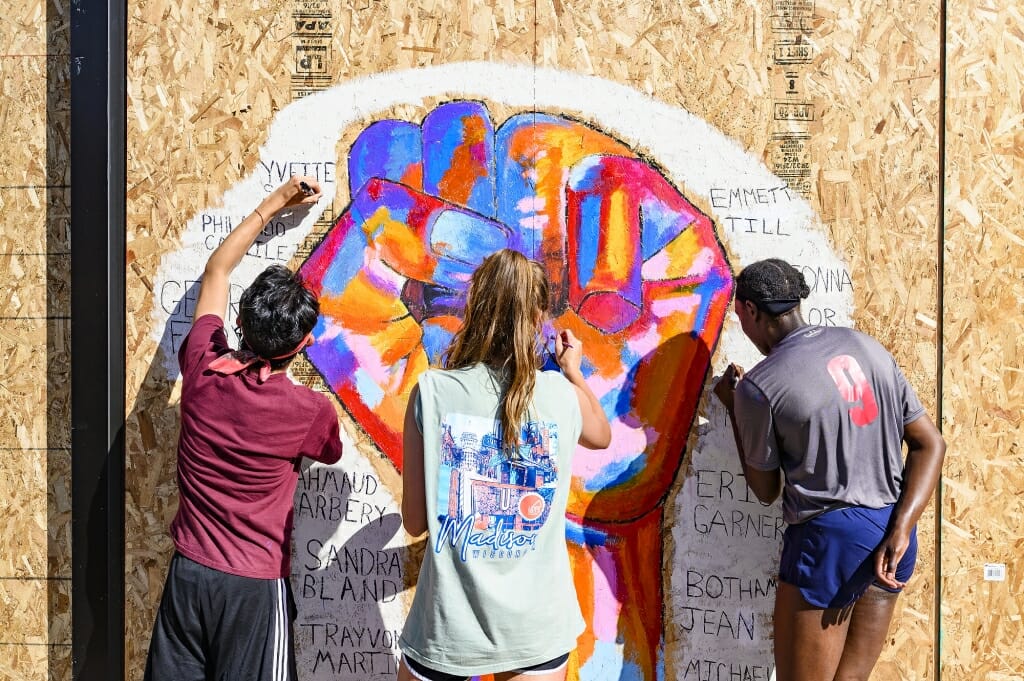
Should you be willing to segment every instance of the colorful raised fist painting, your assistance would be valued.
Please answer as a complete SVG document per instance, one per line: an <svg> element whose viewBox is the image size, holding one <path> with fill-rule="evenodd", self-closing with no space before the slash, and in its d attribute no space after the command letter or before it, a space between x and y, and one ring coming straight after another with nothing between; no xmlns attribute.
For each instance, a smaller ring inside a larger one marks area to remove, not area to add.
<svg viewBox="0 0 1024 681"><path fill-rule="evenodd" d="M605 664L636 672L620 678L657 678L663 665L662 598L662 502L675 479L731 293L732 277L711 221L642 156L619 141L577 120L541 112L518 113L496 127L484 103L458 100L437 107L420 122L381 120L365 128L349 151L348 172L351 202L300 270L321 298L321 312L308 357L344 406L400 472L401 430L408 396L422 370L439 360L458 325L469 275L488 253L513 247L544 265L552 286L552 326L570 329L583 340L588 360L582 369L612 423L612 444L606 451L580 451L573 469L569 538L578 592L589 626L574 657L571 678L601 679Z"/></svg>

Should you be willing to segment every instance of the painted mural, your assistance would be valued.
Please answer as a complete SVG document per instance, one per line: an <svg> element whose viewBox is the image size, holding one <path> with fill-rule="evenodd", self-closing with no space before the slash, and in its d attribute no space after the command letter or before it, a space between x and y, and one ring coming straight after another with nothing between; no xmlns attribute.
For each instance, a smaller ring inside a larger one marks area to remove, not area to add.
<svg viewBox="0 0 1024 681"><path fill-rule="evenodd" d="M495 126L484 103L456 100L433 109L420 123L394 120L377 121L358 136L347 158L351 203L299 271L320 297L321 315L307 356L343 404L400 471L401 431L407 399L421 371L438 362L458 326L468 277L485 256L501 248L513 248L544 264L553 290L550 311L555 328L572 328L588 350L583 372L612 422L612 447L600 452L581 451L576 458L569 509L571 555L579 595L588 625L573 662L581 678L600 678L608 657L625 657L639 679L663 676L661 502L674 480L731 292L732 276L711 223L651 165L615 139L580 122L543 112L523 112Z"/></svg>
<svg viewBox="0 0 1024 681"><path fill-rule="evenodd" d="M240 265L231 284L232 302L267 264L287 263L300 268L322 295L322 314L307 358L343 413L345 455L337 465L303 467L296 494L292 581L297 603L296 639L301 678L310 681L379 681L395 677L398 636L411 598L415 563L427 544L406 537L399 522L400 426L407 396L420 372L437 359L458 324L467 276L482 258L498 248L513 247L542 262L552 282L552 323L584 338L589 362L584 371L613 423L613 446L602 452L580 452L573 465L568 544L588 628L573 658L571 678L620 681L772 679L770 617L782 523L778 506L764 507L745 490L724 409L700 398L711 374L732 360L751 367L759 358L728 310L732 270L761 257L785 257L803 269L813 290L804 310L811 324L849 325L852 282L809 204L752 155L698 117L623 85L581 74L529 66L468 62L357 78L293 103L279 112L250 174L186 223L180 249L165 256L153 285L157 304L151 332L160 342L172 377L175 352L190 325L197 279L210 252L268 191L292 174L313 175L325 190L317 207L276 217ZM546 493L535 479L521 496Z"/></svg>

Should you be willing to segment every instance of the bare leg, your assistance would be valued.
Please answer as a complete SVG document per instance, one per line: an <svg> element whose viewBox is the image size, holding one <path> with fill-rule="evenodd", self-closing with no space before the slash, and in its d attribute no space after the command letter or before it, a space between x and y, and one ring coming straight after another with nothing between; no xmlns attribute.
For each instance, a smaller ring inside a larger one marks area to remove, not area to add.
<svg viewBox="0 0 1024 681"><path fill-rule="evenodd" d="M883 647L894 611L898 595L871 585L855 605L849 626L849 630L839 666L834 677L835 681L867 681Z"/></svg>
<svg viewBox="0 0 1024 681"><path fill-rule="evenodd" d="M419 681L412 674L408 668L403 657L400 661L397 681Z"/></svg>
<svg viewBox="0 0 1024 681"><path fill-rule="evenodd" d="M795 586L780 582L777 591L774 614L775 656L777 681L821 681L833 678L842 657L850 621L850 609L822 609L809 604Z"/></svg>

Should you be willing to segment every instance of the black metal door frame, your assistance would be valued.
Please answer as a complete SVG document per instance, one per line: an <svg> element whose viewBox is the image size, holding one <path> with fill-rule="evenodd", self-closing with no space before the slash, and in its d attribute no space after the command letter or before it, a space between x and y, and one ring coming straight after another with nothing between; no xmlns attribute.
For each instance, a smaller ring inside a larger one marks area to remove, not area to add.
<svg viewBox="0 0 1024 681"><path fill-rule="evenodd" d="M77 681L124 681L124 562L125 286L126 194L126 0L79 0L70 4L71 162L71 254L72 596L72 677Z"/></svg>

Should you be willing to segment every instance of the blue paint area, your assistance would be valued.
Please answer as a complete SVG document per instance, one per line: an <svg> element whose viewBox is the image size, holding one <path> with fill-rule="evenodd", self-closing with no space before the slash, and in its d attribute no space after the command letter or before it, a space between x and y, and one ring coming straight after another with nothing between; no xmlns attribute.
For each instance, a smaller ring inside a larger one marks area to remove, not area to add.
<svg viewBox="0 0 1024 681"><path fill-rule="evenodd" d="M608 641L596 640L592 657L579 669L579 678L583 681L643 681L640 668L634 663L624 658L621 644L614 641Z"/></svg>
<svg viewBox="0 0 1024 681"><path fill-rule="evenodd" d="M359 230L350 225L344 235L335 255L331 259L322 279L323 292L327 295L337 295L344 291L353 278L355 278L362 268L363 262L363 253L367 242Z"/></svg>
<svg viewBox="0 0 1024 681"><path fill-rule="evenodd" d="M628 413L628 403L629 395L626 395L626 400L622 399L623 388L629 389L629 385L617 385L606 392L599 400L601 407L610 420ZM625 401L626 411L620 411L623 407Z"/></svg>
<svg viewBox="0 0 1024 681"><path fill-rule="evenodd" d="M623 416L630 414L632 409L632 397L636 381L636 377L639 369L639 362L631 365L627 364L623 365L629 367L627 372L619 388L618 399L614 409L613 413ZM637 425L635 422L629 425Z"/></svg>
<svg viewBox="0 0 1024 681"><path fill-rule="evenodd" d="M584 525L567 518L566 521L566 540L580 546L588 546L592 547L603 546L607 543L608 539L607 533L596 528Z"/></svg>
<svg viewBox="0 0 1024 681"><path fill-rule="evenodd" d="M352 375L354 385L364 404L371 409L378 407L385 395L384 391L368 373L363 368L357 368Z"/></svg>
<svg viewBox="0 0 1024 681"><path fill-rule="evenodd" d="M606 466L596 475L587 482L585 490L596 492L623 484L636 479L645 467L647 458L645 452L638 452L635 457L616 461Z"/></svg>
<svg viewBox="0 0 1024 681"><path fill-rule="evenodd" d="M439 257L434 279L436 283L451 288L464 288L473 270L490 254L507 246L509 241L508 231L500 224L471 213L457 210L446 210L439 213L431 225L429 237L432 252Z"/></svg>
<svg viewBox="0 0 1024 681"><path fill-rule="evenodd" d="M454 334L440 326L430 319L425 319L422 324L422 344L431 365L436 366L440 365L441 357L448 347Z"/></svg>
<svg viewBox="0 0 1024 681"><path fill-rule="evenodd" d="M402 182L413 166L422 164L422 142L420 126L410 122L391 120L383 120L371 124L358 137L350 150L348 166L350 195L355 196L362 187L372 178L386 179L395 182Z"/></svg>
<svg viewBox="0 0 1024 681"><path fill-rule="evenodd" d="M724 275L720 269L714 267L708 274L706 279L697 288L699 293L700 303L694 319L694 332L698 333L705 328L710 308L713 301L715 292L720 291L730 292L732 287L732 281L731 276Z"/></svg>
<svg viewBox="0 0 1024 681"><path fill-rule="evenodd" d="M445 198L452 198L443 195L440 186L447 173L452 170L453 156L456 149L467 143L467 119L478 118L484 127L484 137L482 143L482 159L474 158L477 162L481 161L486 172L474 182L466 206L488 217L495 215L495 156L494 129L487 109L479 102L462 101L440 105L423 120L424 189L426 193Z"/></svg>
<svg viewBox="0 0 1024 681"><path fill-rule="evenodd" d="M653 196L647 196L641 202L641 213L642 219L641 240L642 256L643 260L647 260L661 250L680 234L694 221L695 217L690 212L682 212ZM664 178L651 170L644 174L652 180L665 184ZM676 190L667 187L671 192Z"/></svg>
<svg viewBox="0 0 1024 681"><path fill-rule="evenodd" d="M496 219L512 228L514 241L510 246L534 259L538 258L538 252L542 239L542 231L529 227L520 227L521 219L534 217L535 213L531 210L525 213L520 211L519 204L523 199L533 199L537 195L535 182L526 176L536 165L536 156L543 151L538 141L523 145L522 138L537 140L535 125L542 125L569 128L572 123L567 120L544 114L525 113L513 116L500 126L496 133L497 185L500 189L497 200ZM518 156L513 152L514 140L518 141L521 148L525 147L525 151Z"/></svg>
<svg viewBox="0 0 1024 681"><path fill-rule="evenodd" d="M579 285L584 290L589 286L593 278L599 250L601 243L600 235L602 227L601 219L602 197L597 193L585 195L581 198L579 208L579 228L580 232L577 238L578 249L577 258Z"/></svg>
<svg viewBox="0 0 1024 681"><path fill-rule="evenodd" d="M642 358L636 351L632 349L628 343L625 343L621 346L620 353L621 362L623 367L629 367L631 371L635 368Z"/></svg>
<svg viewBox="0 0 1024 681"><path fill-rule="evenodd" d="M577 192L587 192L600 191L602 184L602 160L607 156L599 155L591 155L579 160L572 168L568 180L569 188Z"/></svg>

